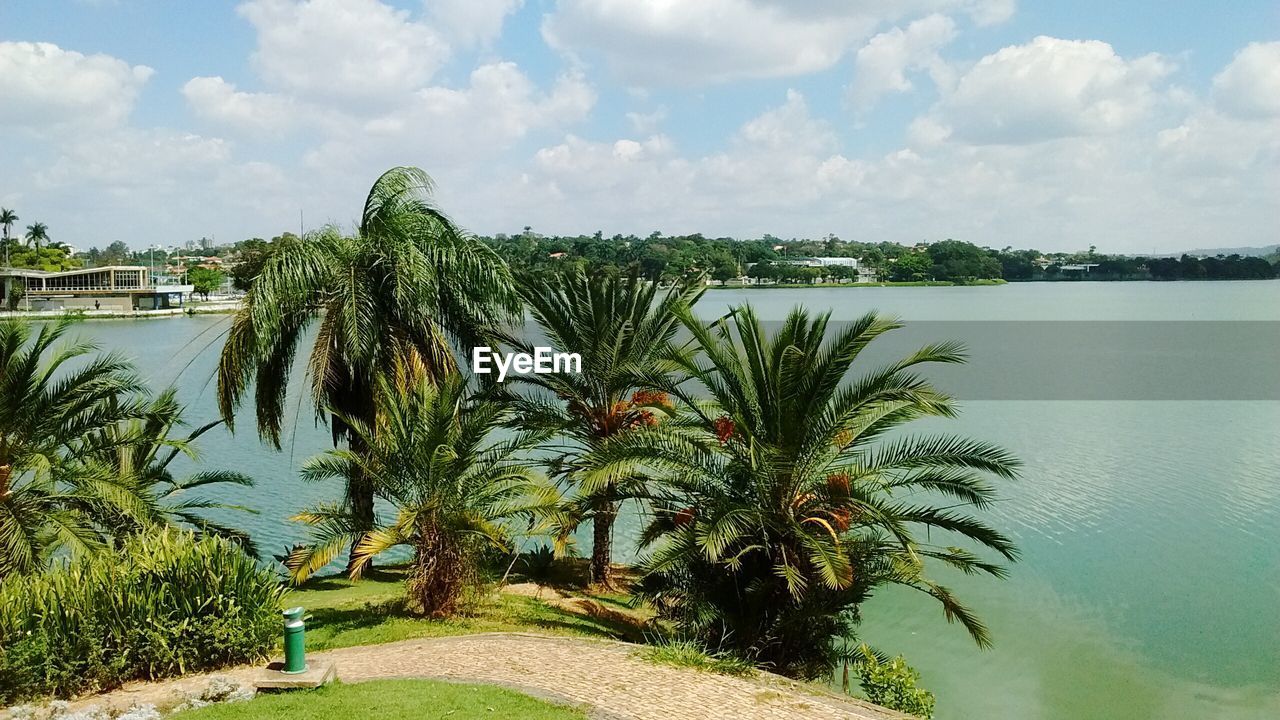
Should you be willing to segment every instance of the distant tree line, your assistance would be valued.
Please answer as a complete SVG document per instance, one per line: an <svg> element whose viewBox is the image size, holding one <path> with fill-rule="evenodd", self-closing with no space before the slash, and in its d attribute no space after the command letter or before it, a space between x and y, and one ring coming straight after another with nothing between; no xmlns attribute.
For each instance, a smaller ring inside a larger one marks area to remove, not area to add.
<svg viewBox="0 0 1280 720"><path fill-rule="evenodd" d="M991 251L963 241L948 240L928 245L907 246L891 242L871 243L843 240L831 234L821 239L783 239L770 235L752 239L708 238L700 234L684 235L665 235L655 232L646 237L616 235L606 238L599 232L589 236L544 236L527 229L515 235L500 234L482 238L516 270L533 271L580 268L589 273L616 276L636 274L649 279L668 282L704 272L713 280L726 281L741 277L785 283L807 284L855 279L858 271L848 266L807 267L795 264L797 259L813 257L858 258L862 266L872 268L881 279L897 281L921 281L934 280L960 282L1001 278L1001 265Z"/></svg>
<svg viewBox="0 0 1280 720"><path fill-rule="evenodd" d="M908 246L891 242L871 243L843 240L831 234L820 240L798 239L785 240L769 235L757 239L709 238L699 235L665 235L655 232L646 237L616 235L607 239L599 232L589 236L543 236L526 227L522 233L481 238L515 269L536 272L579 267L588 272L614 277L634 273L646 278L668 282L702 272L718 282L744 277L754 280L790 284L848 281L857 277L857 270L844 266L808 267L793 262L806 257L853 257L872 270L877 280L897 282L941 282L964 283L1004 279L1012 281L1223 279L1267 279L1276 277L1280 255L1265 258L1234 255L1211 258L1155 258L1100 254L1094 247L1076 253L1044 253L1035 249L993 249L954 239Z"/></svg>
<svg viewBox="0 0 1280 720"><path fill-rule="evenodd" d="M1180 258L1159 258L1148 260L1146 264L1152 279L1160 280L1199 279L1249 280L1256 279L1270 279L1277 276L1277 267L1262 257L1246 257L1234 254L1228 256L1198 258L1184 255Z"/></svg>
<svg viewBox="0 0 1280 720"><path fill-rule="evenodd" d="M820 239L784 239L768 234L758 238L708 237L701 234L671 235L654 232L646 236L594 233L590 235L543 235L526 226L521 232L479 237L517 272L581 269L593 275L607 277L638 276L667 283L703 273L714 281L727 282L741 278L777 284L808 284L855 281L859 271L847 266L808 267L794 262L800 258L825 257L853 258L878 281L971 283L996 280L1019 281L1126 280L1211 280L1266 279L1277 277L1280 253L1266 258L1235 255L1212 257L1149 257L1101 254L1093 247L1077 252L1045 253L1035 249L991 248L956 239L911 245L849 241L830 234ZM172 265L195 253L223 258L234 287L245 291L281 241L298 237L288 231L270 239L255 238L224 245L199 244L195 250L135 250L120 241L70 257L56 244L41 248L40 266L48 269L119 264ZM29 249L15 247L24 262ZM210 284L202 281L201 291Z"/></svg>

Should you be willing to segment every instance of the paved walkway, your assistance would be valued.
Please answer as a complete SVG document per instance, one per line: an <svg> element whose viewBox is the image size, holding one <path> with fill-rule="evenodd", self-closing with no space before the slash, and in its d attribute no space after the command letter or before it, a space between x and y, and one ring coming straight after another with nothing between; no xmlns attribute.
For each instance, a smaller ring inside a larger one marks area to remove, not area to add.
<svg viewBox="0 0 1280 720"><path fill-rule="evenodd" d="M314 656L335 661L340 681L355 682L372 679L417 677L502 685L544 699L581 706L596 720L888 720L908 717L836 695L826 695L772 675L741 678L653 664L633 656L635 646L619 642L517 633L492 633L445 638L408 640L388 644L337 649ZM141 683L78 702L77 706L95 705L125 708L134 703L175 704L183 692L207 686L207 677L196 676L160 683ZM244 667L216 673L249 684L258 668Z"/></svg>

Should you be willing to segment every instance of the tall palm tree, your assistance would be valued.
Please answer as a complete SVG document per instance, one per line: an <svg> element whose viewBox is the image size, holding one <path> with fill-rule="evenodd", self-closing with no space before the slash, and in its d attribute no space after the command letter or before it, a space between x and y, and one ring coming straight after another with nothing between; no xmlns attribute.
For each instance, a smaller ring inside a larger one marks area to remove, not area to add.
<svg viewBox="0 0 1280 720"><path fill-rule="evenodd" d="M108 473L90 473L76 463L68 449L83 444L102 427L143 417L146 405L138 399L144 387L127 362L114 353L90 358L96 346L81 342L57 345L72 321L66 319L44 325L33 337L30 325L10 319L0 324L0 576L36 571L56 552L86 553L103 547L104 538L87 508L107 509L128 515L138 499L123 491Z"/></svg>
<svg viewBox="0 0 1280 720"><path fill-rule="evenodd" d="M335 446L344 440L352 450L360 451L366 439L351 430L350 420L372 427L377 409L375 389L380 376L409 386L421 378L440 379L456 371L455 346L477 345L491 328L514 319L520 307L506 265L490 248L457 228L431 200L432 180L420 169L399 167L382 174L369 191L358 232L349 238L330 227L302 238L284 238L263 267L234 319L218 365L218 396L222 419L233 429L234 413L253 382L259 436L279 447L287 386L295 355L307 331L317 324L306 372L318 420L327 412ZM347 480L346 498L361 529L375 526L372 479L355 475Z"/></svg>
<svg viewBox="0 0 1280 720"><path fill-rule="evenodd" d="M667 348L681 324L676 310L692 306L706 289L700 277L677 283L659 299L657 285L637 278L592 278L579 269L568 272L526 276L518 289L540 329L557 348L581 354L581 373L524 375L523 380L543 391L521 399L523 423L557 431L569 444L554 460L555 474L572 485L584 469L582 459L613 435L652 423L665 408L662 396L646 392L646 378L662 370ZM571 524L589 519L592 523L591 582L612 586L612 534L622 494L619 482L577 496Z"/></svg>
<svg viewBox="0 0 1280 720"><path fill-rule="evenodd" d="M8 208L0 208L0 226L3 230L3 240L5 248L5 265L9 266L9 246L11 239L11 231L12 227L19 219L15 211Z"/></svg>
<svg viewBox="0 0 1280 720"><path fill-rule="evenodd" d="M949 436L902 435L901 426L920 417L955 415L954 403L916 372L923 363L962 363L962 348L952 343L929 345L902 360L854 375L860 354L869 343L900 325L870 314L839 329L830 327L828 313L811 319L804 310L796 310L770 335L750 308L744 307L709 327L687 313L684 320L699 349L679 357L686 381L666 386L688 412L685 420L615 437L596 451L585 484L599 486L645 472L655 475L656 489L649 498L659 510L641 540L647 546L639 592L685 631L713 647L732 650L778 672L809 679L829 674L839 656L839 640L854 636L860 604L878 587L891 583L920 590L939 601L948 619L960 621L980 646L990 643L986 629L974 614L924 572L928 560L967 572L1003 576L1004 569L987 555L1013 560L1017 552L1008 538L965 512L989 506L995 492L985 475L1012 479L1018 461L995 445ZM982 555L956 546L966 539L989 551Z"/></svg>
<svg viewBox="0 0 1280 720"><path fill-rule="evenodd" d="M39 264L39 253L41 246L41 242L49 240L48 227L45 223L35 222L27 227L26 239L29 245L34 247L36 254L36 263Z"/></svg>
<svg viewBox="0 0 1280 720"><path fill-rule="evenodd" d="M294 581L300 581L329 563L347 545L354 545L350 575L356 579L374 556L398 546L408 546L414 552L407 588L412 610L435 617L451 614L468 584L475 580L474 569L480 551L487 543L507 550L509 532L501 521L534 515L558 505L558 495L552 487L540 482L519 457L541 438L534 433L500 440L512 411L509 405L467 395L467 381L458 373L436 385L424 380L404 389L379 381L379 414L376 428L350 417L347 426L363 440L364 451L336 449L308 461L303 475L310 479L373 477L376 495L396 507L396 519L365 533L354 527L348 509L326 504L306 511L295 518L314 526L314 544L296 549L286 561Z"/></svg>

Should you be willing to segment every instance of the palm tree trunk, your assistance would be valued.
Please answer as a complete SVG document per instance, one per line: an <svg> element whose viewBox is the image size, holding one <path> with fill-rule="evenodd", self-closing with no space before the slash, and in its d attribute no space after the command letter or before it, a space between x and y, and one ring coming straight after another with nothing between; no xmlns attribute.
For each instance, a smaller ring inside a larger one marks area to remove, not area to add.
<svg viewBox="0 0 1280 720"><path fill-rule="evenodd" d="M456 612L467 578L467 565L463 548L456 538L441 530L439 525L429 520L421 520L418 527L414 562L408 581L408 595L412 605L411 610L433 618L446 617Z"/></svg>
<svg viewBox="0 0 1280 720"><path fill-rule="evenodd" d="M374 491L372 479L367 477L362 472L347 480L346 497L356 522L356 529L362 532L373 530L377 525L374 510ZM348 447L353 453L364 454L368 448L358 434L350 433L348 437ZM354 567L356 560L354 543L349 554L348 570ZM368 560L365 566L365 572L373 567L373 560Z"/></svg>
<svg viewBox="0 0 1280 720"><path fill-rule="evenodd" d="M612 557L612 529L618 513L618 504L612 500L603 499L597 500L593 518L593 540L590 567L590 583L608 588L613 588Z"/></svg>

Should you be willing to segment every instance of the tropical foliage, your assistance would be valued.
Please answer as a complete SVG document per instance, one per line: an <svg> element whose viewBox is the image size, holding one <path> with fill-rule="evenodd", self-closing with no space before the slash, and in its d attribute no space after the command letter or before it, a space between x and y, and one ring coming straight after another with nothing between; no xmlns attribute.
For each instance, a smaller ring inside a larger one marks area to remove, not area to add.
<svg viewBox="0 0 1280 720"><path fill-rule="evenodd" d="M45 223L39 222L35 222L27 227L27 231L25 237L28 244L34 247L38 255L42 242L47 244L49 238L48 227Z"/></svg>
<svg viewBox="0 0 1280 720"><path fill-rule="evenodd" d="M866 367L862 352L899 323L871 314L841 326L796 309L770 333L749 306L708 324L692 315L708 277L736 277L745 261L767 269L785 246L767 238L750 245L750 259L721 242L687 237L676 254L661 236L603 251L603 237L572 245L599 263L567 262L527 230L519 243L532 271L515 284L499 254L459 229L432 203L430 178L416 168L394 168L375 181L354 235L331 228L244 247L252 262L235 279L248 293L228 332L217 370L220 421L188 429L173 391L151 394L123 359L82 342L59 345L69 324L0 323L0 701L41 693L68 693L250 660L265 652L278 627L279 583L253 563L248 535L210 519L205 512L238 509L202 494L208 487L252 484L237 472L206 470L182 478L180 458L198 459L197 440L252 398L260 438L281 446L290 381L301 352L307 356L302 374L319 422L329 423L335 448L306 462L304 479L344 483L345 499L310 507L296 516L312 537L282 558L293 582L303 582L347 552L347 575L358 580L383 553L408 559L408 609L433 618L453 614L478 583L491 549L511 557L520 534L550 535L561 552L580 525L592 524L591 582L612 588L613 530L622 502L635 501L645 517L634 597L652 606L674 632L652 659L712 668L758 666L804 679L827 677L841 662L858 669L867 692L903 710L928 715L933 701L906 664L869 655L856 644L862 604L880 588L897 585L929 595L982 646L990 643L986 627L931 571L935 567L1000 577L1017 552L1010 540L975 516L995 499L995 481L1015 478L1018 461L996 445L959 437L909 433L913 420L954 417L955 403L920 375L922 365L963 362L963 349L952 343L931 344L885 367ZM949 240L923 249L849 244L829 236L826 253L875 253L912 277L944 274L966 279L994 277L1008 255ZM544 341L581 357L581 372L523 375L518 389L473 383L458 367L458 350L497 343L523 352ZM509 331L524 307L536 323L539 343ZM48 230L37 222L27 232L37 261L47 251ZM0 212L6 239L16 214ZM628 273L600 269L623 259ZM551 563L549 550L527 564Z"/></svg>
<svg viewBox="0 0 1280 720"><path fill-rule="evenodd" d="M680 325L677 309L690 307L704 291L701 278L676 284L660 298L657 286L633 276L629 278L591 278L580 270L523 277L519 291L539 329L556 348L570 349L582 357L581 373L530 374L522 378L538 392L520 398L520 415L524 426L557 432L565 446L550 459L554 476L575 487L584 469L583 459L609 437L651 424L670 410L661 395L645 391L644 380L664 369L664 353ZM620 481L595 487L591 493L579 493L567 511L566 532L588 518L592 523L591 581L611 585L612 529L624 496Z"/></svg>
<svg viewBox="0 0 1280 720"><path fill-rule="evenodd" d="M128 680L161 678L258 660L266 654L279 634L281 588L273 572L261 568L232 543L219 538L198 539L186 532L164 528L135 537L116 550L76 559L39 575L9 577L0 582L0 705L28 697L51 694L65 696L114 687Z"/></svg>
<svg viewBox="0 0 1280 720"><path fill-rule="evenodd" d="M2 240L4 247L4 263L7 267L10 263L10 248L12 227L19 219L18 215L12 209L6 208L0 208L0 232L2 232Z"/></svg>
<svg viewBox="0 0 1280 720"><path fill-rule="evenodd" d="M196 427L184 437L175 434L185 426L184 409L176 399L173 389L161 393L142 409L140 417L107 425L97 430L79 447L74 459L76 470L83 475L111 478L119 485L120 496L131 500L127 512L105 508L98 513L104 526L117 537L127 537L141 533L151 527L168 525L190 529L199 537L210 535L228 539L256 557L257 549L248 534L242 530L213 521L203 514L209 510L234 510L238 512L257 513L254 509L218 501L199 494L203 490L216 487L249 487L255 483L251 477L235 471L214 469L200 470L186 477L176 477L173 469L174 461L181 457L194 461L201 458L197 443L199 437L222 424L219 419Z"/></svg>
<svg viewBox="0 0 1280 720"><path fill-rule="evenodd" d="M80 266L80 262L72 257L65 245L58 243L49 243L48 225L39 221L28 226L23 237L25 245L13 238L12 231L19 218L16 212L8 208L0 208L0 225L2 253L1 264L8 267L54 271L69 269ZM0 303L6 302L9 298L0 298Z"/></svg>
<svg viewBox="0 0 1280 720"><path fill-rule="evenodd" d="M315 324L306 372L318 418L327 413L336 446L344 439L352 450L362 451L364 440L351 423L373 427L377 408L376 390L380 377L408 387L424 378L437 381L456 371L454 345L475 345L494 326L513 318L520 307L506 267L492 251L457 228L431 201L431 179L417 168L393 168L375 182L367 198L358 232L348 237L329 227L301 238L284 238L266 259L230 329L218 369L218 397L223 419L232 427L235 411L252 384L259 434L279 448L288 383L299 346ZM374 527L373 479L358 475L347 478L347 505L361 530Z"/></svg>
<svg viewBox="0 0 1280 720"><path fill-rule="evenodd" d="M859 650L863 657L852 666L856 669L860 684L868 700L879 705L927 720L933 717L935 699L932 693L918 686L919 673L900 656L885 661L864 647Z"/></svg>
<svg viewBox="0 0 1280 720"><path fill-rule="evenodd" d="M1018 462L1005 451L987 443L948 436L902 436L901 425L922 417L955 415L954 403L915 372L922 364L962 362L961 348L949 343L929 345L893 364L856 374L858 357L870 342L900 325L870 314L842 328L831 328L828 315L813 317L797 309L770 335L750 307L740 307L727 319L707 327L686 312L684 321L698 348L675 356L686 381L656 382L688 411L687 419L617 436L593 452L584 484L590 488L649 474L655 518L642 537L649 551L640 564L639 594L675 622L681 633L708 647L731 650L777 672L808 679L827 675L840 657L835 639L854 637L860 605L881 585L901 585L924 592L940 602L947 618L961 622L980 646L990 642L985 626L945 587L927 577L928 560L967 572L1003 576L1004 569L984 556L954 545L953 539L973 541L998 557L1013 560L1016 550L1006 537L963 511L987 507L995 491L984 475L1012 478Z"/></svg>
<svg viewBox="0 0 1280 720"><path fill-rule="evenodd" d="M32 326L11 319L0 324L0 578L15 573L30 573L44 566L59 550L81 555L104 547L103 534L86 511L131 512L134 499L118 491L109 475L84 473L71 459L67 449L86 446L102 428L142 417L146 406L135 398L144 388L130 366L118 354L86 357L96 349L92 344L75 342L60 346L56 345L69 328L70 320L47 324L33 334Z"/></svg>
<svg viewBox="0 0 1280 720"><path fill-rule="evenodd" d="M296 518L314 527L314 544L295 549L286 562L295 581L300 581L329 564L347 545L353 546L349 573L357 578L375 556L402 545L413 552L407 586L411 610L436 618L455 612L465 590L476 582L477 563L486 545L508 551L510 530L502 522L520 519L531 528L538 516L555 508L559 499L554 489L540 482L519 457L541 439L534 433L502 439L498 433L512 418L508 406L468 394L467 381L457 373L435 385L424 380L404 389L380 383L376 426L367 425L355 418L342 419L360 439L361 452L338 448L308 461L303 476L314 480L371 477L375 494L396 508L394 520L366 532L346 507L328 504L305 511Z"/></svg>
<svg viewBox="0 0 1280 720"><path fill-rule="evenodd" d="M0 576L31 573L46 567L59 553L77 557L102 552L112 543L158 525L185 524L207 533L231 537L247 545L246 535L200 517L201 510L226 506L192 494L195 489L221 483L250 484L248 477L224 471L203 472L178 481L169 469L178 454L196 455L193 442L211 426L202 426L184 439L169 436L182 422L182 409L170 391L151 399L130 365L117 354L94 355L95 345L81 342L59 343L72 324L70 319L44 325L37 330L21 321L0 322Z"/></svg>

